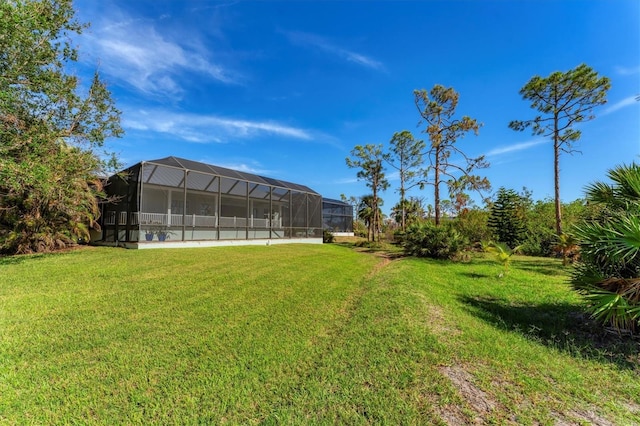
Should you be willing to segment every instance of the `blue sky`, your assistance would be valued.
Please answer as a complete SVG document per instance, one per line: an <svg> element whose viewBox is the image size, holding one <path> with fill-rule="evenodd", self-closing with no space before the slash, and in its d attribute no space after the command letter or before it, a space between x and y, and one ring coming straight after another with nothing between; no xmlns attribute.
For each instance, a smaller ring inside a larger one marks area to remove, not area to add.
<svg viewBox="0 0 640 426"><path fill-rule="evenodd" d="M369 193L344 162L354 145L388 143L395 131L408 130L425 140L413 100L413 89L429 89L436 84L453 87L461 94L457 114L471 116L484 124L478 136L468 135L457 143L470 156L485 154L492 167L483 171L496 191L500 186L520 190L526 185L537 199L553 196L553 156L549 141L507 128L510 120L534 118L534 112L518 91L534 75L546 76L554 71L567 71L584 62L612 81L607 104L595 110L596 120L580 125L583 135L576 147L583 153L561 156L561 194L566 202L582 196L585 184L604 179L606 171L615 165L640 159L640 103L633 100L640 92L640 2L635 0L531 1L260 1L82 0L74 2L79 19L92 25L78 40L81 60L75 71L88 82L96 67L105 79L122 114L125 137L108 142L126 165L172 155L304 184L331 198ZM388 170L392 186L383 196L385 213L397 202L398 179ZM434 202L431 189L411 193L424 198L426 204Z"/></svg>

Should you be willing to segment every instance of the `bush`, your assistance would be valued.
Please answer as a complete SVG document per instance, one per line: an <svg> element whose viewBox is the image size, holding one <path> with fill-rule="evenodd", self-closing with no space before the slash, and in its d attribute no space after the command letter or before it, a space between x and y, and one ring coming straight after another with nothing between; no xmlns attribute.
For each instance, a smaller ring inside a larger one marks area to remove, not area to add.
<svg viewBox="0 0 640 426"><path fill-rule="evenodd" d="M353 224L353 228L354 236L365 238L367 238L368 234L368 230L366 226L362 221L358 220L355 220Z"/></svg>
<svg viewBox="0 0 640 426"><path fill-rule="evenodd" d="M323 243L333 243L335 239L333 233L328 230L324 229L326 230L323 230Z"/></svg>
<svg viewBox="0 0 640 426"><path fill-rule="evenodd" d="M465 210L459 214L453 223L456 230L471 244L479 248L482 241L490 240L492 235L487 224L489 215L488 211L477 209L473 209L469 210Z"/></svg>
<svg viewBox="0 0 640 426"><path fill-rule="evenodd" d="M524 241L521 245L521 253L525 255L531 256L550 257L554 255L554 251L553 248L557 237L554 229L541 226L531 226L531 227Z"/></svg>
<svg viewBox="0 0 640 426"><path fill-rule="evenodd" d="M573 228L580 245L581 260L577 265L572 278L572 283L575 289L584 294L590 306L589 310L595 318L618 329L632 332L637 331L640 326L640 215L640 165L633 163L629 166L620 166L607 173L613 184L598 182L587 187L587 197L589 202L600 204L602 208L600 217L585 221Z"/></svg>
<svg viewBox="0 0 640 426"><path fill-rule="evenodd" d="M403 243L403 247L406 254L421 257L425 257L437 259L455 259L460 258L461 253L468 245L467 240L451 225L447 223L440 226L428 222L424 222L411 225L407 228Z"/></svg>

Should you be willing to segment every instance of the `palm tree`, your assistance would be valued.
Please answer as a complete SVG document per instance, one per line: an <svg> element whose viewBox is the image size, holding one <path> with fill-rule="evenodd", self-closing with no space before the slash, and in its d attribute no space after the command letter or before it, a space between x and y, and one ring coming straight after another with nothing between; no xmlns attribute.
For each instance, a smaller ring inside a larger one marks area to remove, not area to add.
<svg viewBox="0 0 640 426"><path fill-rule="evenodd" d="M572 278L574 288L584 294L590 303L590 311L595 318L620 330L634 331L638 328L640 317L640 165L633 163L629 165L621 165L609 171L608 176L612 183L595 182L586 188L587 201L605 206L601 217L575 226L574 232L579 241L582 261L577 265Z"/></svg>
<svg viewBox="0 0 640 426"><path fill-rule="evenodd" d="M571 234L567 233L563 233L562 235L557 236L557 239L554 245L554 250L558 253L562 255L563 261L563 266L567 266L569 263L571 255L575 253L578 249L578 242L576 238Z"/></svg>
<svg viewBox="0 0 640 426"><path fill-rule="evenodd" d="M383 203L379 197L377 201L377 216L373 206L374 202L374 195L368 195L361 197L361 198L358 210L358 218L364 222L368 230L367 241L375 241L377 235L379 230L377 230L376 218L382 218L382 213L380 207Z"/></svg>

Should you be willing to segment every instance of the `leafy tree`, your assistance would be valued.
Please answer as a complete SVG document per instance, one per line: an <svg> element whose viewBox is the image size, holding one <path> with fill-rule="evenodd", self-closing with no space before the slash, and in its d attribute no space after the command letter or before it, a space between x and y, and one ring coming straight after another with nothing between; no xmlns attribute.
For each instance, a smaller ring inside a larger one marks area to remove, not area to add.
<svg viewBox="0 0 640 426"><path fill-rule="evenodd" d="M560 194L559 164L560 152L570 153L575 152L574 143L578 141L581 135L581 131L574 128L576 124L596 118L592 113L594 107L606 103L606 94L610 87L610 82L608 78L599 76L594 70L584 63L574 69L564 72L555 72L546 77L534 76L520 91L523 99L531 101L531 107L542 113L533 119L524 121L514 120L508 126L514 130L521 131L531 127L533 134L551 138L553 142L554 162L555 208L555 222L557 235L562 235L562 214Z"/></svg>
<svg viewBox="0 0 640 426"><path fill-rule="evenodd" d="M489 179L472 174L474 170L489 167L483 156L471 158L456 146L456 142L468 132L478 133L480 125L475 119L465 116L460 119L454 118L459 96L453 88L446 88L440 85L436 85L428 92L424 89L414 91L414 101L422 120L426 125L424 133L428 134L430 145L427 154L431 165L424 171L425 179L421 185L432 185L434 189L434 198L435 220L436 225L440 224L441 205L440 186L445 180L449 190L450 198L454 198L456 194L469 189L479 191L490 189ZM452 160L452 153L461 157L464 165L460 165ZM433 177L428 179L429 172L433 172Z"/></svg>
<svg viewBox="0 0 640 426"><path fill-rule="evenodd" d="M423 164L423 157L422 152L425 147L423 140L415 140L411 132L406 130L394 133L390 143L391 147L390 151L384 155L385 160L394 168L399 171L400 185L399 189L401 213L400 220L395 220L400 223L403 231L406 229L406 190L413 186L411 184L416 176L416 169Z"/></svg>
<svg viewBox="0 0 640 426"><path fill-rule="evenodd" d="M495 201L491 207L488 222L488 226L495 236L498 241L505 244L510 247L518 246L524 239L526 230L524 222L524 216L521 202L521 198L514 190L501 187L498 191Z"/></svg>
<svg viewBox="0 0 640 426"><path fill-rule="evenodd" d="M0 251L12 253L25 253L57 249L74 243L80 238L88 238L88 228L94 225L99 213L96 196L101 194L101 182L96 178L107 163L101 160L101 149L106 138L121 135L122 130L119 124L120 113L114 106L109 92L96 72L85 93L80 90L81 82L77 77L68 73L68 65L77 60L78 52L71 42L72 34L79 34L87 27L75 19L71 0L0 1Z"/></svg>
<svg viewBox="0 0 640 426"><path fill-rule="evenodd" d="M596 182L587 187L586 194L589 202L603 206L600 217L586 221L574 227L575 235L579 242L580 248L581 260L577 265L572 278L574 288L585 295L590 304L590 310L594 317L619 329L635 331L640 323L640 165L633 163L629 166L623 165L608 171L608 177L613 183Z"/></svg>
<svg viewBox="0 0 640 426"><path fill-rule="evenodd" d="M351 152L352 157L346 157L347 167L360 169L357 174L358 179L364 180L366 184L372 191L370 206L372 216L370 222L368 239L374 240L376 235L375 230L381 229L382 220L379 207L381 203L379 197L379 192L386 190L390 184L385 176L383 165L383 158L382 145L367 144L363 146L357 145Z"/></svg>

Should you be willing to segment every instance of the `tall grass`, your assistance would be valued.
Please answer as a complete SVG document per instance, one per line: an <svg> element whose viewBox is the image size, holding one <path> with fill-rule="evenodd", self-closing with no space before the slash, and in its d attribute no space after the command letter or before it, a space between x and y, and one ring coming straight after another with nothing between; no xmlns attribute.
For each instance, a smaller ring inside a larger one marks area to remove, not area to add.
<svg viewBox="0 0 640 426"><path fill-rule="evenodd" d="M336 245L285 246L139 251L93 248L54 255L0 258L0 421L8 423L128 423L327 424L485 422L528 424L602 419L627 425L637 421L640 404L637 349L632 343L594 342L589 333L579 327L579 301L566 285L566 270L556 261L516 258L508 277L496 279L500 268L485 258L466 264L410 259L389 261Z"/></svg>

